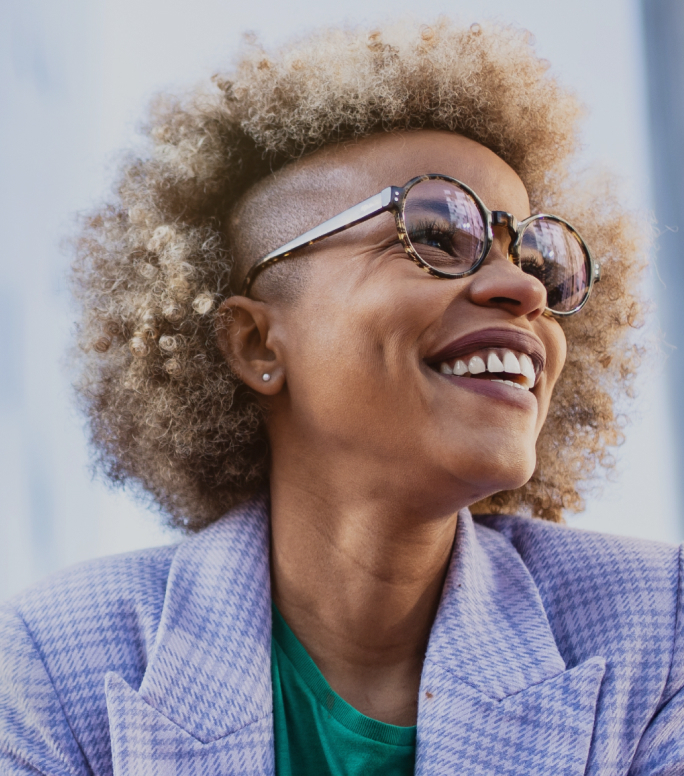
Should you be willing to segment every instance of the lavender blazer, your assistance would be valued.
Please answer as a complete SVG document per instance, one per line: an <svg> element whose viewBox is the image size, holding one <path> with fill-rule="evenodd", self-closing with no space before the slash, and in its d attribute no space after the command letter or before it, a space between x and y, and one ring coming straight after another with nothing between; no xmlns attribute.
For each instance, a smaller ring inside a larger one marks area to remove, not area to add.
<svg viewBox="0 0 684 776"><path fill-rule="evenodd" d="M466 509L460 515L456 545L424 662L419 701L416 772L417 776L684 775L684 624L681 589L681 557L675 547L583 532L521 517L472 518ZM267 506L256 499L181 544L90 562L57 575L5 605L0 615L0 775L103 776L258 776L274 773L270 643L271 637Z"/></svg>

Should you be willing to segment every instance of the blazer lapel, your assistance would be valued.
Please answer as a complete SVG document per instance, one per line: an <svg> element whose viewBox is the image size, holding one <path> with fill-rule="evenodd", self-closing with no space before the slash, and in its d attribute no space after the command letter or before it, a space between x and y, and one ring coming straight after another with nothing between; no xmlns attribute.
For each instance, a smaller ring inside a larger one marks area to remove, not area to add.
<svg viewBox="0 0 684 776"><path fill-rule="evenodd" d="M270 655L271 634L268 519L265 499L258 499L238 508L217 523L181 545L172 564L156 644L138 692L116 674L107 675L106 689L115 776L188 776L196 774L265 776L274 773Z"/></svg>
<svg viewBox="0 0 684 776"><path fill-rule="evenodd" d="M496 531L474 524L468 510L460 512L455 549L426 655L420 690L416 776L434 776L458 773L540 776L552 773L579 776L585 772L594 723L597 698L605 668L605 659L596 657L568 670L555 644L536 586L514 547Z"/></svg>

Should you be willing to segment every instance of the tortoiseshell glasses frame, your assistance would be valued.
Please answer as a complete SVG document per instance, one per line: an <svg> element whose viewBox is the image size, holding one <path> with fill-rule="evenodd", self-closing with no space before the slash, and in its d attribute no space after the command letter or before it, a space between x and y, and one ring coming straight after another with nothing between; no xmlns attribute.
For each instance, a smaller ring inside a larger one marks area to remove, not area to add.
<svg viewBox="0 0 684 776"><path fill-rule="evenodd" d="M600 266L593 259L587 245L574 227L562 218L547 214L535 214L520 222L510 213L503 211L490 211L474 191L462 182L448 176L439 174L427 174L413 178L402 187L389 186L378 193L344 211L278 248L257 261L249 271L243 282L240 293L247 296L258 275L271 265L290 257L296 251L372 218L384 212L390 212L394 214L398 237L408 257L422 269L434 277L448 279L462 278L471 275L477 271L485 260L492 246L494 238L493 227L504 226L511 236L509 258L526 273L539 265L521 266L521 253L524 236L529 227L539 228L541 221L559 224L563 237L582 251L584 266L581 275L581 286L573 294L572 298L577 300L569 310L557 310L547 307L546 314L559 317L566 317L576 313L586 304L595 282L600 281ZM405 210L407 197L414 188L425 181L442 181L458 189L470 198L482 219L482 245L477 256L466 269L454 272L435 266L421 256L411 240L406 224ZM578 274L570 275L570 280L577 284Z"/></svg>

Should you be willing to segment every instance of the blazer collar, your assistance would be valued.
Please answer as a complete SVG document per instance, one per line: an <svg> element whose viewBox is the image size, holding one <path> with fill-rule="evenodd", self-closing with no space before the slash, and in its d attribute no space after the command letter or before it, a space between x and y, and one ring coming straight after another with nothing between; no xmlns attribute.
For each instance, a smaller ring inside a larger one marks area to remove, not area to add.
<svg viewBox="0 0 684 776"><path fill-rule="evenodd" d="M460 512L455 547L429 643L421 681L418 721L416 776L460 773L545 775L552 772L574 776L584 775L593 732L597 699L605 668L604 658L594 658L568 670L558 650L536 586L515 548L499 532L474 523L468 509Z"/></svg>
<svg viewBox="0 0 684 776"><path fill-rule="evenodd" d="M269 535L266 498L244 504L204 531L179 545L171 566L155 647L139 690L132 689L121 676L109 672L105 682L114 776L193 776L198 773L249 776L273 776L274 766L270 661L271 618L270 612Z"/></svg>
<svg viewBox="0 0 684 776"><path fill-rule="evenodd" d="M180 546L172 564L155 649L139 690L140 696L165 716L204 743L215 740L270 714L272 709L270 665L271 634L268 512L266 498L250 501Z"/></svg>
<svg viewBox="0 0 684 776"><path fill-rule="evenodd" d="M566 666L556 646L537 587L517 552L507 540L497 532L474 523L469 511L463 509L459 515L455 547L443 590L442 598L431 634L427 659L450 670L462 680L489 697L499 700L563 672Z"/></svg>
<svg viewBox="0 0 684 776"><path fill-rule="evenodd" d="M270 647L271 640L268 503L263 497L239 507L205 531L180 545L172 564L156 644L138 692L113 673L107 676L107 695L115 776L157 774L161 763L168 763L168 774L206 773L269 775L274 773ZM524 749L530 755L527 767L509 773L584 773L594 722L596 700L605 666L598 657L568 671L555 643L535 583L512 545L496 531L476 524L466 509L459 514L456 543L426 655L420 691L416 775L421 776L461 772L508 773L501 766L508 754L514 761Z"/></svg>

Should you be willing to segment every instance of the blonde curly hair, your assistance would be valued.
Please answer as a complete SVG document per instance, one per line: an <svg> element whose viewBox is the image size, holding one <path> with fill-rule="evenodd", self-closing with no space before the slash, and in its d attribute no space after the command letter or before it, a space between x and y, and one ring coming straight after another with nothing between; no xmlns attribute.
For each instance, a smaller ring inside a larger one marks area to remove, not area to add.
<svg viewBox="0 0 684 776"><path fill-rule="evenodd" d="M214 87L198 89L182 98L160 97L152 107L145 153L129 157L122 166L112 202L85 217L77 240L73 280L82 315L78 330L81 376L76 388L87 417L97 465L112 482L133 485L158 505L170 523L194 532L207 525L268 483L269 449L262 412L254 394L241 383L216 347L216 310L227 294L232 260L227 216L249 187L290 162L324 146L381 132L430 128L462 134L493 150L517 172L529 192L533 212L556 212L577 226L602 266L603 277L586 309L561 323L568 340L568 358L537 446L538 462L533 478L519 490L500 493L474 506L477 512L524 512L557 522L565 512L582 509L582 490L614 462L609 450L622 440L616 401L628 395L641 350L630 335L641 319L637 283L642 263L631 219L617 203L609 183L581 188L570 171L577 149L578 102L548 74L548 64L536 56L528 32L499 25L460 27L442 18L430 27L407 21L384 30L324 29L269 54L253 39L248 40L231 74L214 76Z"/></svg>

